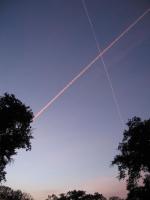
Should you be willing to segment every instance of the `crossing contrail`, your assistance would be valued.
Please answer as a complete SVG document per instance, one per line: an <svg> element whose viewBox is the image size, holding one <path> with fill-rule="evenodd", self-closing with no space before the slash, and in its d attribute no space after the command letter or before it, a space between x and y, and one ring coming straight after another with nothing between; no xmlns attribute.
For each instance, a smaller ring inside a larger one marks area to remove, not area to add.
<svg viewBox="0 0 150 200"><path fill-rule="evenodd" d="M88 71L88 69L92 67L93 64L111 48L128 32L141 20L142 20L143 17L150 12L150 8L148 9L139 17L131 24L117 37L103 50L88 64L69 82L61 91L60 89L60 92L49 101L40 111L36 113L33 119L34 122L46 109L52 105L52 103L54 103L65 91L73 84L87 71Z"/></svg>
<svg viewBox="0 0 150 200"><path fill-rule="evenodd" d="M124 122L121 112L120 108L116 95L113 85L111 80L110 75L109 73L105 62L103 56L101 56L101 62L103 66L104 71L106 75L106 77L108 81L111 91L113 100L116 108L116 110L118 114L118 116L120 120L122 126L124 129ZM85 2L85 0L82 0L83 10L84 8L85 14L86 15L91 29L93 36L93 37L95 41L96 46L99 53L102 51L99 44L98 40L96 36L96 34L93 23L88 11L87 6Z"/></svg>

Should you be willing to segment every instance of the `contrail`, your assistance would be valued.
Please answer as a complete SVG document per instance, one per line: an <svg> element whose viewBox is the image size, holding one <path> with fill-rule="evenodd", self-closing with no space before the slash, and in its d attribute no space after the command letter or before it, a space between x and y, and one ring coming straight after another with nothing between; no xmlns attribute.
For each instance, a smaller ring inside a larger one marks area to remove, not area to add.
<svg viewBox="0 0 150 200"><path fill-rule="evenodd" d="M102 55L101 57L101 61L103 66L104 72L105 70L106 77L108 81L111 91L113 100L118 114L118 116L120 120L122 126L124 129L124 121L121 113L120 108L115 92L110 76L110 75L107 68L106 63L105 64L104 59ZM89 14L85 0L81 0L82 2L83 8L85 12L85 14L87 17L91 30L92 31L93 37L95 41L96 46L99 53L103 50L100 47L98 40L96 36L96 34L92 20Z"/></svg>
<svg viewBox="0 0 150 200"><path fill-rule="evenodd" d="M131 24L116 38L103 50L87 65L70 81L62 90L47 103L40 111L36 113L33 119L34 122L47 108L51 106L51 104L61 96L71 85L75 82L90 68L91 68L92 65L111 48L128 32L141 20L144 16L150 12L150 8L147 10Z"/></svg>

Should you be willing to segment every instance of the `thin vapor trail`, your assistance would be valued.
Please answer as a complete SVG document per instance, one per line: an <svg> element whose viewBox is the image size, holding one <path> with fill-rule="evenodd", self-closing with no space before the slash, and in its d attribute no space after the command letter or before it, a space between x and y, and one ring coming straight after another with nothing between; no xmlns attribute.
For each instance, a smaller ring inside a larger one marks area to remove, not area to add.
<svg viewBox="0 0 150 200"><path fill-rule="evenodd" d="M150 8L147 10L139 17L130 25L116 38L103 50L87 65L70 81L61 91L60 89L60 92L49 101L40 111L36 113L33 119L34 122L47 108L51 106L51 104L61 96L73 83L77 80L90 68L91 68L92 65L111 48L128 32L141 20L144 16L150 12Z"/></svg>
<svg viewBox="0 0 150 200"><path fill-rule="evenodd" d="M101 61L103 66L104 72L105 70L106 77L108 81L111 91L113 100L118 114L118 116L120 120L122 126L124 129L124 122L121 112L120 108L116 95L113 85L111 80L110 75L107 68L106 63L105 64L104 59L102 55L101 57ZM96 46L99 53L103 50L100 47L96 34L92 20L89 14L85 0L82 0L83 10L84 8L85 14L86 15L91 29L93 36L93 37L95 41Z"/></svg>

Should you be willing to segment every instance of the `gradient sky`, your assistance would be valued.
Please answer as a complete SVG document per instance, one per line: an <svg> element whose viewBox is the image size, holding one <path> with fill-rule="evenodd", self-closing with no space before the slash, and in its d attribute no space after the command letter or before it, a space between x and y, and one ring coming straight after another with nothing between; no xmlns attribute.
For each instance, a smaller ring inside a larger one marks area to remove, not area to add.
<svg viewBox="0 0 150 200"><path fill-rule="evenodd" d="M114 195L125 195L125 188L123 183L119 183L116 178L118 170L114 167L110 167L110 163L117 152L117 146L122 137L122 127L112 96L109 84L101 62L99 61L94 64L92 68L73 85L45 112L33 123L33 130L34 140L32 140L32 151L26 152L21 150L14 158L15 162L7 167L7 181L5 185L31 193L38 200L46 199L47 194L65 192L72 189L81 189L91 192L97 191L107 196ZM89 24L80 0L0 0L0 96L5 92L13 93L36 113L54 96L87 64L97 55L97 50ZM150 12L111 49L103 56L104 60L109 72L119 105L124 122L135 115L139 116L143 119L149 118L150 108L149 104L150 100ZM93 23L99 45L103 49L146 10L150 7L150 0L85 0L89 13Z"/></svg>

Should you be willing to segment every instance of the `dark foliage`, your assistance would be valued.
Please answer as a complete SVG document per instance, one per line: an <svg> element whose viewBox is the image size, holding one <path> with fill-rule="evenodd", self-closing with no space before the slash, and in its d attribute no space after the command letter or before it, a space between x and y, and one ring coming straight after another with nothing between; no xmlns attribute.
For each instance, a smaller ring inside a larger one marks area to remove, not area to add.
<svg viewBox="0 0 150 200"><path fill-rule="evenodd" d="M0 186L0 200L33 200L33 199L29 194L25 193L21 192L23 191L17 190L16 191L8 187L4 186Z"/></svg>
<svg viewBox="0 0 150 200"><path fill-rule="evenodd" d="M138 186L130 190L129 194L128 195L127 200L149 200L150 198L150 176L147 176L144 180L144 185L142 186Z"/></svg>
<svg viewBox="0 0 150 200"><path fill-rule="evenodd" d="M109 200L125 200L121 198L116 196L112 196L114 197L110 197Z"/></svg>
<svg viewBox="0 0 150 200"><path fill-rule="evenodd" d="M149 187L149 179L147 175L149 175L150 173L150 159L149 155L150 149L150 118L149 120L141 121L141 119L137 117L135 117L130 120L129 120L127 124L128 128L129 129L124 131L124 136L122 142L119 144L118 149L121 153L115 157L112 163L113 165L117 165L118 166L119 174L119 179L125 179L126 177L127 183L127 189L129 190L128 199L142 199L137 196L138 195L144 195L144 191L146 196L148 194L146 191L147 191ZM139 181L143 181L143 186L139 187L138 185ZM132 198L130 197L136 194L136 198Z"/></svg>
<svg viewBox="0 0 150 200"><path fill-rule="evenodd" d="M106 200L106 199L103 195L98 193L91 194L87 194L85 193L87 192L83 191L78 190L80 191L72 190L74 191L70 191L65 194L61 194L57 196L53 194L54 195L49 195L47 199L45 200Z"/></svg>
<svg viewBox="0 0 150 200"><path fill-rule="evenodd" d="M17 154L17 150L21 148L28 150L30 150L31 146L30 139L33 138L31 134L31 129L30 122L31 124L33 118L33 114L30 108L24 105L20 100L16 99L14 95L10 95L6 93L4 94L5 95L0 97L0 182L5 179L6 171L5 173L5 168L8 163L11 162L12 158L13 155Z"/></svg>

